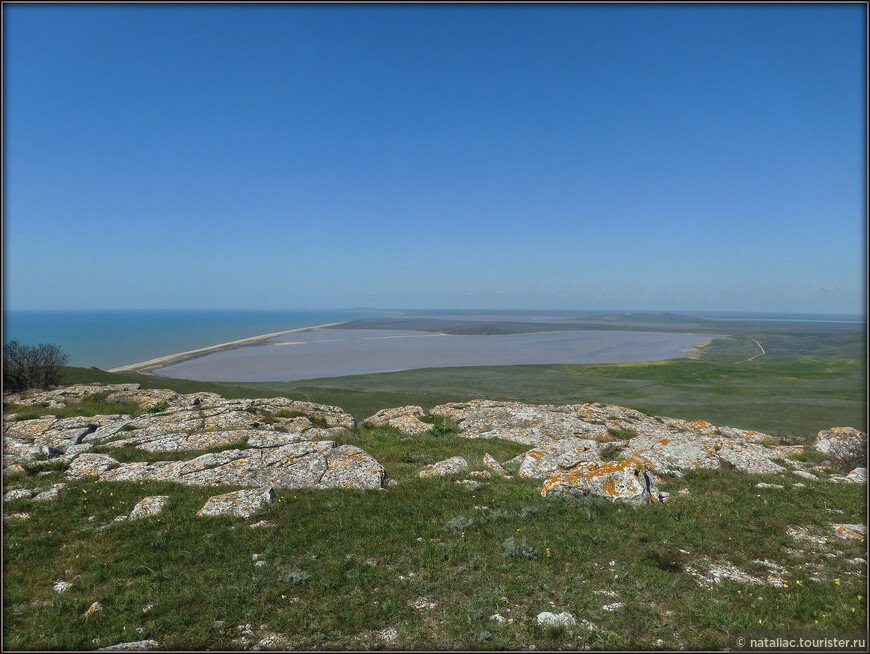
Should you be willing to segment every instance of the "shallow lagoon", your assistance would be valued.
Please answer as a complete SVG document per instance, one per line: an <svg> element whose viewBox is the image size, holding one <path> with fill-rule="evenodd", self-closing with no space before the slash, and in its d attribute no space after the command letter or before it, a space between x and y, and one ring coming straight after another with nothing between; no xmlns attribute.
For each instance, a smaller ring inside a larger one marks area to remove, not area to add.
<svg viewBox="0 0 870 654"><path fill-rule="evenodd" d="M452 335L418 331L318 329L281 336L253 345L218 352L156 370L159 375L203 381L286 381L435 367L546 364L617 363L660 360L688 355L690 346L712 339L710 335L662 332L569 331L490 335Z"/></svg>

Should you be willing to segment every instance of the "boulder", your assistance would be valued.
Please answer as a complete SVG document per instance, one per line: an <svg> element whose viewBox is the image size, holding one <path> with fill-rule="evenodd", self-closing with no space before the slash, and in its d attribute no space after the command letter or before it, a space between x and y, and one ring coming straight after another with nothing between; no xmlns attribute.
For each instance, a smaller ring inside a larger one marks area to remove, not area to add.
<svg viewBox="0 0 870 654"><path fill-rule="evenodd" d="M502 466L497 462L497 460L488 453L485 453L483 459L484 464L487 470L488 470L495 474L502 476L506 476L506 472Z"/></svg>
<svg viewBox="0 0 870 654"><path fill-rule="evenodd" d="M65 483L57 483L59 484L54 484L51 488L33 497L33 501L45 501L49 500L54 499L57 495L66 485Z"/></svg>
<svg viewBox="0 0 870 654"><path fill-rule="evenodd" d="M276 496L272 488L259 488L242 490L211 497L202 508L197 512L196 516L208 516L233 515L246 518L251 516L262 507L274 500Z"/></svg>
<svg viewBox="0 0 870 654"><path fill-rule="evenodd" d="M836 462L848 462L853 467L866 466L867 448L867 434L851 427L835 427L828 430L821 430L812 446L818 451L827 456Z"/></svg>
<svg viewBox="0 0 870 654"><path fill-rule="evenodd" d="M540 493L545 497L552 495L571 497L581 497L592 496L635 504L660 502L661 498L653 477L645 468L642 462L635 460L623 460L600 463L590 462L580 464L570 470L558 473L547 479Z"/></svg>
<svg viewBox="0 0 870 654"><path fill-rule="evenodd" d="M463 457L457 456L439 462L426 469L422 470L418 473L419 477L423 478L435 476L445 476L455 474L463 471L468 468L468 463Z"/></svg>
<svg viewBox="0 0 870 654"><path fill-rule="evenodd" d="M385 425L389 425L393 427L403 434L411 435L423 433L431 429L433 425L422 421L419 418L426 414L420 406L405 406L397 408L383 409L363 421L363 424L375 427Z"/></svg>
<svg viewBox="0 0 870 654"><path fill-rule="evenodd" d="M161 495L157 496L149 496L142 499L134 506L129 515L129 519L133 520L150 517L154 516L162 512L169 500L169 496Z"/></svg>

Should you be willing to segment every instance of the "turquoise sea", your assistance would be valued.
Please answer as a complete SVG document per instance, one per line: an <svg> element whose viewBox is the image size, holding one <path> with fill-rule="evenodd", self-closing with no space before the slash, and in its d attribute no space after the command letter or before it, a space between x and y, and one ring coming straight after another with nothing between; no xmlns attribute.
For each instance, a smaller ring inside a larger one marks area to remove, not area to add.
<svg viewBox="0 0 870 654"><path fill-rule="evenodd" d="M269 333L317 325L392 315L388 312L365 311L295 310L278 311L226 310L129 310L31 311L4 311L3 318L3 343L16 339L23 345L55 343L70 355L70 365L84 367L95 366L105 370L176 353Z"/></svg>

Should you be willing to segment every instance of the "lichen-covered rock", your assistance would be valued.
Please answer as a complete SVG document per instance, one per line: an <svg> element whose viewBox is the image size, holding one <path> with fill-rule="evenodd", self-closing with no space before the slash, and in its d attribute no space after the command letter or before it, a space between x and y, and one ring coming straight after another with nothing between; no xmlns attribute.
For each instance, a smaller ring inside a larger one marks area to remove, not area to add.
<svg viewBox="0 0 870 654"><path fill-rule="evenodd" d="M570 469L582 462L601 462L596 442L588 439L576 439L572 438L544 444L524 453L518 473L523 478L546 478L558 471Z"/></svg>
<svg viewBox="0 0 870 654"><path fill-rule="evenodd" d="M628 459L636 459L655 472L666 474L685 469L708 468L718 468L720 463L716 453L716 442L703 439L691 434L679 433L662 436L656 435L643 435L631 439L621 453L621 457Z"/></svg>
<svg viewBox="0 0 870 654"><path fill-rule="evenodd" d="M866 537L867 533L867 529L866 525L860 524L833 524L832 527L836 536L845 539L862 539Z"/></svg>
<svg viewBox="0 0 870 654"><path fill-rule="evenodd" d="M64 475L71 479L77 479L84 476L98 476L107 471L120 465L119 461L108 455L95 453L83 453L70 463L69 467Z"/></svg>
<svg viewBox="0 0 870 654"><path fill-rule="evenodd" d="M431 413L449 418L457 423L462 430L461 436L468 438L499 438L530 445L536 445L571 438L587 438L609 440L606 427L588 422L580 418L569 409L547 405L536 406L517 402L506 402L487 400L475 400L468 402L439 405L432 409Z"/></svg>
<svg viewBox="0 0 870 654"><path fill-rule="evenodd" d="M35 491L28 489L15 489L9 491L5 494L3 498L4 502L8 502L13 500L22 499L30 499L35 495Z"/></svg>
<svg viewBox="0 0 870 654"><path fill-rule="evenodd" d="M121 464L102 473L99 478L104 481L170 481L199 486L231 485L252 487L271 486L278 488L381 488L385 478L384 468L365 451L350 445L337 446L334 441L302 441L272 448L232 450L206 454L187 461L142 462Z"/></svg>
<svg viewBox="0 0 870 654"><path fill-rule="evenodd" d="M349 445L341 445L329 451L326 456L326 468L319 482L315 483L315 488L355 488L360 489L371 488L378 489L383 488L386 474L382 465L362 449Z"/></svg>
<svg viewBox="0 0 870 654"><path fill-rule="evenodd" d="M162 512L169 500L169 496L160 495L158 496L149 496L142 499L134 506L129 515L129 520L135 520L154 516Z"/></svg>
<svg viewBox="0 0 870 654"><path fill-rule="evenodd" d="M829 481L843 483L867 483L867 468L863 467L859 467L854 469L844 476L840 475L832 475L829 479Z"/></svg>
<svg viewBox="0 0 870 654"><path fill-rule="evenodd" d="M432 428L432 424L421 421L419 418L426 414L420 406L404 406L403 407L383 409L363 421L363 424L375 427L388 424L404 434L413 435L425 432Z"/></svg>
<svg viewBox="0 0 870 654"><path fill-rule="evenodd" d="M132 404L148 409L138 416L124 415L76 417L60 419L51 415L31 420L4 421L4 466L27 461L47 452L71 460L96 445L106 445L111 448L133 446L149 451L177 451L189 449L210 449L246 439L257 447L275 447L302 440L322 440L357 426L353 416L336 407L279 398L229 400L212 393L179 394L173 391L154 389L144 390L134 384L99 386L79 385L27 395L28 403L55 403L59 406L79 402L99 392L102 401ZM15 401L18 396L6 396L6 401Z"/></svg>
<svg viewBox="0 0 870 654"><path fill-rule="evenodd" d="M857 461L862 463L866 461L867 451L867 434L851 427L835 427L828 430L821 430L812 446L818 451L833 459L844 461Z"/></svg>
<svg viewBox="0 0 870 654"><path fill-rule="evenodd" d="M418 476L422 478L437 476L445 476L459 473L467 469L468 465L467 461L461 456L456 456L439 462L426 469L419 471Z"/></svg>
<svg viewBox="0 0 870 654"><path fill-rule="evenodd" d="M50 500L55 498L58 494L66 485L65 483L56 483L49 489L33 497L33 501L45 501Z"/></svg>
<svg viewBox="0 0 870 654"><path fill-rule="evenodd" d="M252 515L265 505L274 501L276 496L272 488L259 488L242 490L211 497L202 508L197 512L197 516L233 515L246 518Z"/></svg>
<svg viewBox="0 0 870 654"><path fill-rule="evenodd" d="M570 470L558 473L547 479L540 493L545 497L552 495L575 497L596 496L610 500L638 504L661 501L653 476L645 469L642 463L636 460L623 460L599 463L582 463Z"/></svg>
<svg viewBox="0 0 870 654"><path fill-rule="evenodd" d="M485 453L483 457L484 466L490 471L495 474L502 476L506 476L506 472L504 469L491 454Z"/></svg>
<svg viewBox="0 0 870 654"><path fill-rule="evenodd" d="M536 620L537 624L540 626L554 628L568 628L576 625L576 619L568 612L563 612L556 614L546 611L538 614Z"/></svg>
<svg viewBox="0 0 870 654"><path fill-rule="evenodd" d="M156 649L159 647L158 641L148 639L148 640L133 641L120 643L100 648L95 651L148 651Z"/></svg>

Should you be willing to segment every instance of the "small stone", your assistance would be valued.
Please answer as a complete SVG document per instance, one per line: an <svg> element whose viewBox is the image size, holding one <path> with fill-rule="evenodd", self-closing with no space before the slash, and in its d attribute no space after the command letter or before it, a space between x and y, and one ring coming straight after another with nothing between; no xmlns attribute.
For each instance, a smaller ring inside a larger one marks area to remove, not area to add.
<svg viewBox="0 0 870 654"><path fill-rule="evenodd" d="M797 482L793 484L793 487L800 488L805 488L806 486L806 485L800 482Z"/></svg>
<svg viewBox="0 0 870 654"><path fill-rule="evenodd" d="M756 487L761 488L767 488L780 489L784 488L782 485L765 483L766 482L760 482L756 484Z"/></svg>
<svg viewBox="0 0 870 654"><path fill-rule="evenodd" d="M621 602L616 602L611 604L603 605L601 608L609 612L612 612L625 605Z"/></svg>
<svg viewBox="0 0 870 654"><path fill-rule="evenodd" d="M255 567L261 567L266 565L266 562L262 560L259 560L254 563Z"/></svg>
<svg viewBox="0 0 870 654"><path fill-rule="evenodd" d="M491 454L485 452L483 459L484 464L487 469L493 472L498 475L503 476L507 475L504 469Z"/></svg>
<svg viewBox="0 0 870 654"><path fill-rule="evenodd" d="M814 480L818 480L818 477L806 471L800 470L793 470L792 472L796 475L806 479Z"/></svg>
<svg viewBox="0 0 870 654"><path fill-rule="evenodd" d="M503 623L506 622L506 618L499 614L497 613L490 616L488 620L499 623Z"/></svg>
<svg viewBox="0 0 870 654"><path fill-rule="evenodd" d="M439 462L426 469L419 472L418 476L422 478L436 476L444 476L458 473L468 469L468 463L463 457L457 456Z"/></svg>
<svg viewBox="0 0 870 654"><path fill-rule="evenodd" d="M141 640L139 641L131 641L100 648L96 651L147 651L155 649L159 647L159 642L152 640Z"/></svg>
<svg viewBox="0 0 870 654"><path fill-rule="evenodd" d="M546 611L538 614L537 617L537 624L540 626L558 628L564 628L576 625L576 619L568 612L563 612L556 614Z"/></svg>
<svg viewBox="0 0 870 654"><path fill-rule="evenodd" d="M7 502L18 499L29 499L35 495L35 491L28 489L14 489L6 493L3 498L4 502Z"/></svg>
<svg viewBox="0 0 870 654"><path fill-rule="evenodd" d="M58 593L61 594L67 591L72 585L72 584L64 580L59 580L53 585L53 590Z"/></svg>
<svg viewBox="0 0 870 654"><path fill-rule="evenodd" d="M90 606L85 613L85 617L90 617L96 614L104 611L104 606L98 601L94 601Z"/></svg>

